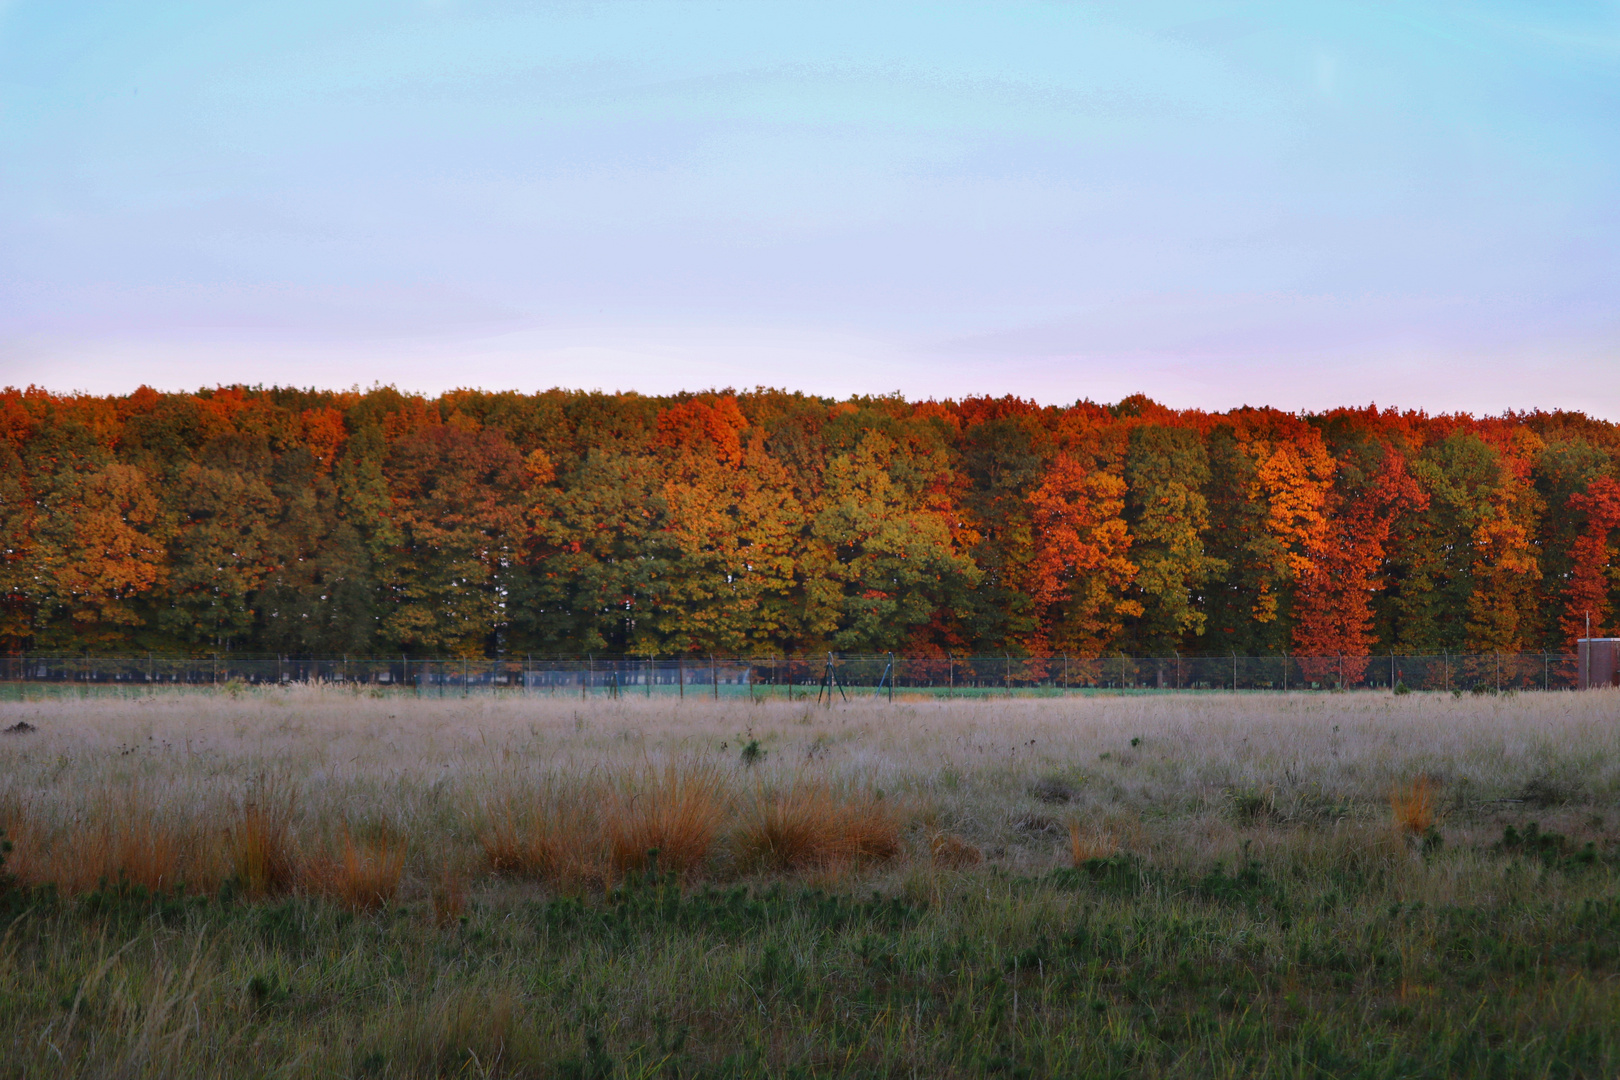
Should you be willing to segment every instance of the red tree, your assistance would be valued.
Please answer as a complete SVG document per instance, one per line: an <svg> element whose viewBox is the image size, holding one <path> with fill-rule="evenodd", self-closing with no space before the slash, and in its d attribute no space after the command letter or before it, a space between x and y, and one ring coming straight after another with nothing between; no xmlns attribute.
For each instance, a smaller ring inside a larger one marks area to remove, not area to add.
<svg viewBox="0 0 1620 1080"><path fill-rule="evenodd" d="M1399 514L1426 509L1428 500L1395 451L1387 449L1381 469L1366 488L1351 499L1335 492L1336 505L1327 517L1327 527L1314 537L1298 579L1295 597L1294 649L1304 657L1349 657L1342 669L1347 681L1360 681L1373 643L1371 596L1384 586L1380 573L1392 525ZM1314 672L1310 660L1304 664L1310 677L1320 678L1340 670L1340 661L1320 660Z"/></svg>
<svg viewBox="0 0 1620 1080"><path fill-rule="evenodd" d="M1586 491L1572 494L1567 503L1573 511L1586 514L1587 526L1571 547L1573 569L1569 584L1565 591L1566 605L1560 625L1572 651L1576 640L1588 634L1587 620L1590 616L1590 634L1600 637L1611 610L1609 598L1612 585L1613 548L1610 542L1611 533L1620 525L1620 485L1610 476L1601 476L1590 483Z"/></svg>

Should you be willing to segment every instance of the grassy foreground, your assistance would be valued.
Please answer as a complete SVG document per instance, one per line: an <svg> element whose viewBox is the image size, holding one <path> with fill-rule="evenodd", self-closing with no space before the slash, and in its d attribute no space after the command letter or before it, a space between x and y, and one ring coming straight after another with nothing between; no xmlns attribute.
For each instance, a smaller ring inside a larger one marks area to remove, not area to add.
<svg viewBox="0 0 1620 1080"><path fill-rule="evenodd" d="M1613 1076L1620 1065L1620 868L1614 694L1418 701L1370 695L1168 702L965 703L838 709L730 706L561 708L518 701L457 708L309 693L198 702L21 703L0 714L38 729L0 741L0 821L17 841L14 882L0 897L0 1076L165 1076ZM857 816L861 840L794 826L795 806L806 820Z"/></svg>

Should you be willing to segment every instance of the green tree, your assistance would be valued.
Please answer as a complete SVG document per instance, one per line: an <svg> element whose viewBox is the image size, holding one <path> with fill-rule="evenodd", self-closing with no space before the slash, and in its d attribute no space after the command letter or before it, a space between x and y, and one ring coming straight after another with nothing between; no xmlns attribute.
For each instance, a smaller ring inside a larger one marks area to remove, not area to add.
<svg viewBox="0 0 1620 1080"><path fill-rule="evenodd" d="M543 483L529 490L533 516L530 562L516 618L528 641L545 651L651 654L666 649L652 617L668 588L669 567L679 556L665 530L668 508L658 463L645 453L593 448L553 486Z"/></svg>
<svg viewBox="0 0 1620 1080"><path fill-rule="evenodd" d="M1204 538L1209 526L1208 506L1202 492L1209 479L1208 456L1196 430L1151 423L1132 428L1125 461L1125 473L1128 486L1127 517L1133 539L1131 554L1138 568L1132 596L1142 604L1143 613L1129 628L1131 645L1140 653L1163 655L1186 646L1186 642L1203 634L1207 617L1202 610L1203 588L1210 577L1225 568L1224 562L1206 553Z"/></svg>

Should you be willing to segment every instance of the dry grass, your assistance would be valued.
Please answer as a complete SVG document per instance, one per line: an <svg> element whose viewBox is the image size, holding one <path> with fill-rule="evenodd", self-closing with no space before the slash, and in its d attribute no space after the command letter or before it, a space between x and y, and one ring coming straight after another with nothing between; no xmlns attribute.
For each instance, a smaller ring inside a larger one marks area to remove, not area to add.
<svg viewBox="0 0 1620 1080"><path fill-rule="evenodd" d="M210 891L222 883L223 875L218 843L195 820L177 821L160 813L161 801L139 786L115 794L107 793L82 805L71 819L54 827L14 808L4 826L14 846L6 869L23 882L36 885L50 883L70 896L106 886L144 889L150 892L171 892L182 887L195 891Z"/></svg>
<svg viewBox="0 0 1620 1080"><path fill-rule="evenodd" d="M1078 867L1090 860L1110 858L1121 850L1120 841L1110 831L1097 827L1085 828L1078 822L1071 822L1068 831L1070 861L1072 866Z"/></svg>
<svg viewBox="0 0 1620 1080"><path fill-rule="evenodd" d="M443 928L455 925L464 918L467 904L468 878L465 870L452 864L447 860L432 890L431 901L435 925Z"/></svg>
<svg viewBox="0 0 1620 1080"><path fill-rule="evenodd" d="M260 780L245 800L227 834L227 847L231 866L237 886L247 895L254 898L283 893L292 888L300 873L299 859L291 834L296 799L291 789L274 780Z"/></svg>
<svg viewBox="0 0 1620 1080"><path fill-rule="evenodd" d="M246 892L317 892L387 919L334 918L329 904L61 905L0 935L0 975L14 1026L0 1074L104 1076L327 1075L693 1075L721 1071L743 1047L760 1048L754 1072L814 1069L945 1076L982 1072L993 1052L1032 1074L1197 1073L1239 1059L1269 1076L1376 1052L1417 1074L1613 1075L1612 939L1583 905L1612 899L1620 843L1620 693L1489 698L1362 694L1221 695L835 704L509 698L432 701L301 690L0 704L0 727L25 719L39 730L0 739L0 823L18 843L10 866L27 879L82 891L117 876L155 888L237 878ZM1082 927L1143 957L1182 958L1198 977L1138 980L1131 965L1107 965L1078 992L1049 949ZM735 908L732 889L617 893L582 906L544 903L552 894L612 884L655 846L661 868L747 886ZM1506 825L1532 822L1601 857L1584 869L1500 851ZM1473 955L1453 956L1445 909L1468 905ZM913 978L912 960L950 946L952 978ZM1123 851L1132 865L1053 876L1054 868ZM849 894L807 905L798 886L814 882ZM738 750L756 740L768 755L745 767ZM1411 836L1437 827L1445 842L1417 845ZM297 787L268 791L263 777L295 778ZM752 874L796 874L784 888Z"/></svg>
<svg viewBox="0 0 1620 1080"><path fill-rule="evenodd" d="M487 801L480 841L489 869L498 874L533 878L570 891L606 883L609 877L608 853L604 841L600 811L604 793L587 785L554 780L531 788L508 781L499 795Z"/></svg>
<svg viewBox="0 0 1620 1080"><path fill-rule="evenodd" d="M691 876L763 871L818 875L879 866L906 855L909 823L925 817L994 864L1025 871L1128 849L1146 858L1213 861L1285 827L1351 819L1418 834L1440 823L1442 791L1448 808L1516 805L1559 792L1559 807L1620 804L1620 739L1613 692L1463 698L1435 695L1201 695L962 701L857 699L825 710L805 703L522 697L431 700L300 689L0 703L0 727L26 720L38 730L0 740L0 822L16 845L8 867L22 879L80 892L117 879L149 888L209 888L232 875L249 895L269 895L399 868L398 893L427 903L448 859L570 891L600 887L640 867L653 848L660 868ZM411 842L375 851L352 841L348 857L329 840L343 822L386 821ZM1263 792L1270 813L1243 816L1230 792ZM750 769L737 760L744 730L769 753ZM1046 777L1062 777L1062 790L1044 799L1031 792ZM914 854L932 861L931 834L917 832ZM386 883L349 889L362 899L387 892ZM1445 827L1460 830L1469 815L1452 810Z"/></svg>
<svg viewBox="0 0 1620 1080"><path fill-rule="evenodd" d="M1410 836L1422 836L1436 823L1436 819L1433 781L1427 774L1420 774L1408 784L1392 789L1389 800L1394 824L1398 832Z"/></svg>
<svg viewBox="0 0 1620 1080"><path fill-rule="evenodd" d="M980 849L961 837L948 833L936 833L930 841L931 862L936 868L958 870L977 865L983 861L983 855Z"/></svg>
<svg viewBox="0 0 1620 1080"><path fill-rule="evenodd" d="M314 890L330 897L351 910L359 912L373 911L391 902L398 892L404 868L406 851L404 843L392 837L382 837L369 841L358 841L345 829L341 835L336 857L321 860L310 868L310 883Z"/></svg>
<svg viewBox="0 0 1620 1080"><path fill-rule="evenodd" d="M686 875L698 869L708 856L727 810L721 774L713 762L671 762L658 769L649 765L622 781L608 806L605 826L612 867L617 874L646 867L650 853L656 852L657 865L661 870Z"/></svg>
<svg viewBox="0 0 1620 1080"><path fill-rule="evenodd" d="M891 859L900 853L902 846L901 828L895 808L890 801L865 793L838 794L824 781L800 777L776 788L759 785L747 805L733 839L736 860L744 869L775 871L823 870L842 865Z"/></svg>

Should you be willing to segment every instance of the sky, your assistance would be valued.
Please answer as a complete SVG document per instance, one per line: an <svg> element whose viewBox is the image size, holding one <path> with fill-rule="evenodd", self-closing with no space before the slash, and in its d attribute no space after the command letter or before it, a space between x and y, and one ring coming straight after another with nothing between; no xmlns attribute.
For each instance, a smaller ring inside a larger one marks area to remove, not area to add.
<svg viewBox="0 0 1620 1080"><path fill-rule="evenodd" d="M1054 404L1145 394L1174 407L1390 405L1439 412L1568 408L1620 421L1620 7L1610 3L926 3L590 3L0 0L0 384L108 394L229 384L637 391L772 386L830 395L901 392L913 399L1012 394Z"/></svg>

